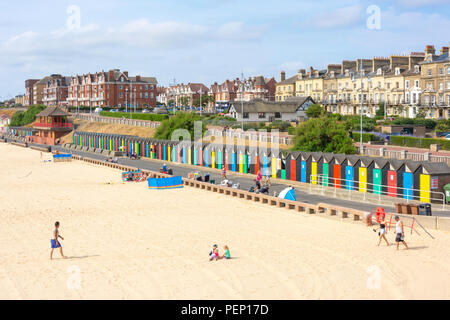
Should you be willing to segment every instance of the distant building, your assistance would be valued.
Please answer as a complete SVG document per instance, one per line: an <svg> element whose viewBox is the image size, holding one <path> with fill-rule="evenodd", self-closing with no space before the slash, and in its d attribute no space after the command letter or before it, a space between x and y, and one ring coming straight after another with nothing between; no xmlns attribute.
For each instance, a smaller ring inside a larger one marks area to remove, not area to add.
<svg viewBox="0 0 450 320"><path fill-rule="evenodd" d="M135 108L140 109L150 107L154 108L156 106L157 92L157 81L155 77L129 76L127 71L122 72L118 69L114 69L104 73L104 71L93 74L78 75L70 78L67 101L70 106L76 106Z"/></svg>
<svg viewBox="0 0 450 320"><path fill-rule="evenodd" d="M7 129L10 123L11 117L9 115L5 114L0 114L0 133L6 133L7 131Z"/></svg>
<svg viewBox="0 0 450 320"><path fill-rule="evenodd" d="M37 134L31 137L32 142L39 144L43 144L54 145L58 143L59 139L68 133L73 130L73 125L68 120L69 114L57 107L48 107L40 113L36 115L36 120L33 124L33 128L37 130Z"/></svg>
<svg viewBox="0 0 450 320"><path fill-rule="evenodd" d="M50 77L46 77L38 81L33 84L33 92L32 96L33 100L32 105L43 105L44 103L44 90L47 85L47 84L50 79Z"/></svg>
<svg viewBox="0 0 450 320"><path fill-rule="evenodd" d="M25 81L25 91L24 106L29 106L33 104L34 102L34 94L33 96L34 90L33 91L34 84L35 84L40 80L38 79L29 79Z"/></svg>
<svg viewBox="0 0 450 320"><path fill-rule="evenodd" d="M272 122L277 120L295 122L304 120L307 118L305 111L316 102L310 97L292 97L284 101L279 101L275 102L271 101L265 101L261 99L257 99L247 102L248 101L242 103L237 101L233 102L228 113L238 121L251 122Z"/></svg>
<svg viewBox="0 0 450 320"><path fill-rule="evenodd" d="M43 101L44 105L49 106L62 106L67 104L68 91L68 87L70 82L70 77L62 76L58 74L55 74L48 77L46 81L43 93L44 93Z"/></svg>
<svg viewBox="0 0 450 320"><path fill-rule="evenodd" d="M25 99L25 95L17 95L15 98L15 105L19 105L24 106Z"/></svg>
<svg viewBox="0 0 450 320"><path fill-rule="evenodd" d="M166 97L167 101L173 100L176 106L193 106L194 101L200 97L200 95L208 95L209 90L204 84L200 83L191 83L185 84L180 84L171 86L166 89ZM187 105L182 105L185 99Z"/></svg>

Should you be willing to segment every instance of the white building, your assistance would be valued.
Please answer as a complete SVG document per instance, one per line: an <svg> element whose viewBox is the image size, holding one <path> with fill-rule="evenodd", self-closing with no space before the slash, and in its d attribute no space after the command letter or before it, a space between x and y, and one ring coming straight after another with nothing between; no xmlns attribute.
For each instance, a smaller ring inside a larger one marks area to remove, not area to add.
<svg viewBox="0 0 450 320"><path fill-rule="evenodd" d="M4 133L7 132L8 127L10 123L10 116L5 114L1 114L3 115L0 115L0 133Z"/></svg>
<svg viewBox="0 0 450 320"><path fill-rule="evenodd" d="M307 118L305 112L311 105L315 104L314 100L310 96L306 97L293 97L289 98L285 101L279 102L266 101L258 99L243 103L236 101L232 103L228 113L238 121L251 122L272 122L277 120L294 122L298 121L302 121Z"/></svg>

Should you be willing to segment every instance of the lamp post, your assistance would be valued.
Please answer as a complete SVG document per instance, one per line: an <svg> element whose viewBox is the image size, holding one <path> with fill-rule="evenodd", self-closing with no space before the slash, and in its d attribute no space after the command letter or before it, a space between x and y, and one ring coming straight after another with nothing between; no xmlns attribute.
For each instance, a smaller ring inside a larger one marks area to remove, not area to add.
<svg viewBox="0 0 450 320"><path fill-rule="evenodd" d="M245 87L244 86L244 75L242 71L241 77L242 76L241 93L241 117L242 115L241 128L242 132L244 132L244 109L243 96Z"/></svg>
<svg viewBox="0 0 450 320"><path fill-rule="evenodd" d="M125 91L126 91L125 94L125 100L126 108L125 112L129 111L128 110L128 101L127 100L128 88L126 88Z"/></svg>
<svg viewBox="0 0 450 320"><path fill-rule="evenodd" d="M362 152L363 148L363 140L362 136L363 124L363 82L363 75L362 62L362 58L361 60L361 64L359 68L360 75L360 79L361 85L360 83L361 88L361 92L359 97L360 99L360 153ZM353 74L352 81L356 83L356 79L354 75Z"/></svg>
<svg viewBox="0 0 450 320"><path fill-rule="evenodd" d="M363 149L363 135L362 137L363 129L363 77L362 58L361 60L360 72L361 86L360 107L360 154L362 153Z"/></svg>

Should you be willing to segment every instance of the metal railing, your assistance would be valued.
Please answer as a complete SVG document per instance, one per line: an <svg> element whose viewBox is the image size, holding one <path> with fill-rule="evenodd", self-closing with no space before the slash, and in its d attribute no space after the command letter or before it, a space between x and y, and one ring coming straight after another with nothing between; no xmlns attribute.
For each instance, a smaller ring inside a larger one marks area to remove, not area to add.
<svg viewBox="0 0 450 320"><path fill-rule="evenodd" d="M162 124L159 122L155 122L144 120L136 120L124 118L105 117L94 114L72 114L73 117L76 118L89 121L102 123L115 124L127 125L141 127L153 128L157 128Z"/></svg>
<svg viewBox="0 0 450 320"><path fill-rule="evenodd" d="M379 202L383 201L382 196L388 196L387 200L392 200L395 198L404 200L408 203L412 201L421 201L423 192L424 193L429 196L430 203L442 203L442 210L446 210L446 198L445 193L428 190L424 190L409 188L395 187L395 192L390 191L392 187L385 185L359 181L340 178L336 178L321 174L310 176L310 192L312 192L314 188L319 188L322 194L329 193L331 187L334 191L334 196L337 197L338 190L342 193L347 193L350 199L356 195L362 196L364 201L369 200L369 196ZM373 192L368 192L370 188Z"/></svg>
<svg viewBox="0 0 450 320"><path fill-rule="evenodd" d="M400 151L396 150L389 150L385 147L377 148L369 148L364 145L362 153L359 149L361 148L357 147L357 152L363 155L366 155L376 157L394 158L397 159L410 160L422 162L442 162L446 163L450 166L450 156L446 156L434 155L431 152L419 153L408 152L407 150Z"/></svg>
<svg viewBox="0 0 450 320"><path fill-rule="evenodd" d="M269 132L261 132L255 131L249 132L245 132L229 129L225 131L221 130L213 129L209 129L205 134L205 136L227 137L253 141L266 142L276 143L289 145L293 144L293 138L290 136L280 136L276 134L272 134Z"/></svg>
<svg viewBox="0 0 450 320"><path fill-rule="evenodd" d="M52 128L72 128L73 124L71 123L44 123L39 122L32 124L37 127Z"/></svg>

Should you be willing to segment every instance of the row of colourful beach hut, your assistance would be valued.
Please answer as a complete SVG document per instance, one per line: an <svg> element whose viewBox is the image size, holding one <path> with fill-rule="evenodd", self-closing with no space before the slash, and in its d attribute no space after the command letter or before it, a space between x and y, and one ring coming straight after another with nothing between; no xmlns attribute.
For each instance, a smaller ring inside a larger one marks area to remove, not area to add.
<svg viewBox="0 0 450 320"><path fill-rule="evenodd" d="M32 136L35 131L36 133L36 130L32 128L22 127L9 127L9 131L8 132L11 136L18 137L25 137Z"/></svg>
<svg viewBox="0 0 450 320"><path fill-rule="evenodd" d="M74 145L104 150L119 151L147 158L218 169L225 168L229 171L254 174L259 172L270 177L336 188L403 198L409 200L414 199L426 202L443 198L436 192L442 192L444 185L450 182L450 169L446 163L417 162L406 160L390 159L361 156L324 153L304 152L275 152L241 146L228 146L212 144L197 144L189 142L162 141L129 136L81 132L74 132Z"/></svg>

